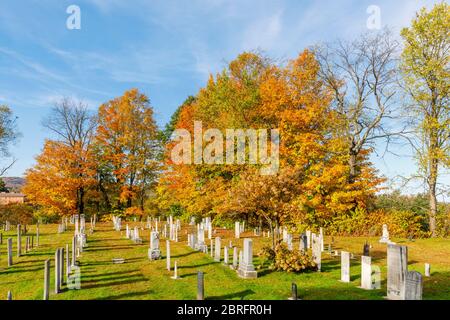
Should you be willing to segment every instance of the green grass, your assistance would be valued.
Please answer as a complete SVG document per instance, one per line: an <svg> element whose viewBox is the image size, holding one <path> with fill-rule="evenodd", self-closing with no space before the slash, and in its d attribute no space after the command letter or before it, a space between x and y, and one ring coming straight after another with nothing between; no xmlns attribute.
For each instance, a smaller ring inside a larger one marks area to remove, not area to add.
<svg viewBox="0 0 450 320"><path fill-rule="evenodd" d="M44 263L45 259L51 259L51 284L50 299L74 300L97 299L196 299L196 291L197 271L203 271L205 275L205 299L285 299L289 296L291 283L297 283L299 297L304 300L325 299L383 299L386 292L386 246L378 243L378 238L352 237L334 237L333 249L351 251L357 256L351 262L351 283L340 283L340 257L332 257L325 251L322 256L322 272L312 272L297 274L259 270L258 278L253 280L239 278L235 272L221 263L216 262L208 255L191 250L187 245L186 227L182 231L179 243L171 242L171 262L178 261L178 274L183 278L176 280L171 279L172 273L166 270L166 260L149 261L147 256L149 230L139 232L144 239L143 245L137 245L124 237L124 233L113 231L111 223L97 224L95 234L88 236L88 246L78 259L81 269L81 290L69 290L64 287L63 292L57 295L53 293L54 269L54 252L56 248L70 244L73 232L73 226L64 234L57 234L57 225L41 225L40 230L40 246L27 253L22 250L23 257L16 257L16 232L3 232L3 243L0 247L0 299L6 299L7 291L11 291L14 299L42 299L43 289ZM424 263L431 263L432 276L424 279L423 299L450 299L450 241L445 239L427 239L411 241L403 239L392 239L397 243L407 245L409 249L409 269L424 273ZM360 268L359 257L366 239L374 246L371 250L372 264L380 267L382 272L382 289L368 291L357 288L360 283ZM6 239L12 236L14 245L14 265L8 269L6 258ZM232 230L219 230L217 235L222 238L222 246L232 240L234 244L241 245L242 240L234 239ZM256 238L249 232L243 235L254 239L254 255L270 239ZM112 264L112 258L126 258L126 264ZM165 239L160 244L163 255L165 255ZM28 235L34 234L36 226L30 226ZM332 238L325 237L325 248ZM21 240L24 247L25 235Z"/></svg>

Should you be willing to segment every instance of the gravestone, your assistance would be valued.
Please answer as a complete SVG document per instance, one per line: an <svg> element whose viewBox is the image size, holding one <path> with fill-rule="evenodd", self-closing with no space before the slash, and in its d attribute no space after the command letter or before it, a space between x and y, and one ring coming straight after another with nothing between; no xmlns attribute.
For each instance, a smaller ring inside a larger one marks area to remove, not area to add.
<svg viewBox="0 0 450 320"><path fill-rule="evenodd" d="M370 256L370 247L369 243L365 242L365 243L363 247L363 256Z"/></svg>
<svg viewBox="0 0 450 320"><path fill-rule="evenodd" d="M306 231L307 241L307 247L308 249L311 248L311 244L312 244L311 238L312 232L309 230Z"/></svg>
<svg viewBox="0 0 450 320"><path fill-rule="evenodd" d="M197 274L197 300L204 300L204 273L199 271Z"/></svg>
<svg viewBox="0 0 450 320"><path fill-rule="evenodd" d="M43 300L47 300L49 299L50 281L50 261L51 260L47 259L44 264L44 285Z"/></svg>
<svg viewBox="0 0 450 320"><path fill-rule="evenodd" d="M293 249L293 237L291 233L287 233L286 236L286 242L288 249L288 250L292 251Z"/></svg>
<svg viewBox="0 0 450 320"><path fill-rule="evenodd" d="M70 271L70 259L69 248L69 244L66 244L66 249L65 253L66 261L66 279L69 279Z"/></svg>
<svg viewBox="0 0 450 320"><path fill-rule="evenodd" d="M59 272L60 265L59 258L60 260L60 255L59 250L61 249L57 248L55 252L55 256L54 260L55 264L55 275L54 286L54 290L55 294L58 294L60 290L60 283L59 285L60 279L60 270Z"/></svg>
<svg viewBox="0 0 450 320"><path fill-rule="evenodd" d="M239 248L235 247L233 249L233 258L232 265L229 267L236 270L238 266L238 249Z"/></svg>
<svg viewBox="0 0 450 320"><path fill-rule="evenodd" d="M312 233L311 235L312 245L312 254L313 260L317 266L317 271L320 272L321 270L321 254L322 250L321 249L321 245L320 236L315 235L317 234Z"/></svg>
<svg viewBox="0 0 450 320"><path fill-rule="evenodd" d="M294 283L292 283L291 286L291 297L288 298L288 300L299 300L298 298L297 285Z"/></svg>
<svg viewBox="0 0 450 320"><path fill-rule="evenodd" d="M372 279L371 256L362 256L361 259L361 288L367 290L373 290Z"/></svg>
<svg viewBox="0 0 450 320"><path fill-rule="evenodd" d="M72 256L71 267L74 267L76 264L76 259L77 243L77 237L75 234L72 239Z"/></svg>
<svg viewBox="0 0 450 320"><path fill-rule="evenodd" d="M17 226L17 257L20 257L21 255L21 226L19 223Z"/></svg>
<svg viewBox="0 0 450 320"><path fill-rule="evenodd" d="M239 268L238 273L240 277L245 278L257 278L257 273L255 270L253 263L252 241L253 240L249 238L245 238L244 241L244 249L242 261L239 266Z"/></svg>
<svg viewBox="0 0 450 320"><path fill-rule="evenodd" d="M169 272L171 270L170 255L170 241L168 240L166 240L166 267Z"/></svg>
<svg viewBox="0 0 450 320"><path fill-rule="evenodd" d="M0 233L0 245L4 244L3 243L3 233Z"/></svg>
<svg viewBox="0 0 450 320"><path fill-rule="evenodd" d="M155 260L160 259L161 255L161 253L159 245L159 232L155 231L152 231L150 235L150 247L148 250L148 256L149 260Z"/></svg>
<svg viewBox="0 0 450 320"><path fill-rule="evenodd" d="M385 224L383 224L382 229L382 235L379 241L381 243L385 243L389 244L390 242L389 237L388 226Z"/></svg>
<svg viewBox="0 0 450 320"><path fill-rule="evenodd" d="M178 276L177 269L177 261L175 261L174 264L174 274L171 278L176 280L177 279L181 278Z"/></svg>
<svg viewBox="0 0 450 320"><path fill-rule="evenodd" d="M321 250L323 253L324 249L324 236L323 229L324 228L320 227L320 231L319 233L321 245Z"/></svg>
<svg viewBox="0 0 450 320"><path fill-rule="evenodd" d="M10 291L8 291L7 296L7 300L9 300L7 301L12 300L12 292Z"/></svg>
<svg viewBox="0 0 450 320"><path fill-rule="evenodd" d="M431 275L431 268L429 263L425 263L425 271L424 273L426 277L430 277Z"/></svg>
<svg viewBox="0 0 450 320"><path fill-rule="evenodd" d="M221 239L220 237L216 237L215 240L215 248L214 261L219 262L220 262L221 258Z"/></svg>
<svg viewBox="0 0 450 320"><path fill-rule="evenodd" d="M346 283L350 282L350 253L345 251L341 251L341 282L346 282Z"/></svg>
<svg viewBox="0 0 450 320"><path fill-rule="evenodd" d="M236 221L235 224L235 238L238 239L240 238L240 222Z"/></svg>
<svg viewBox="0 0 450 320"><path fill-rule="evenodd" d="M8 238L7 241L7 253L8 267L11 267L13 265L12 248L12 238Z"/></svg>
<svg viewBox="0 0 450 320"><path fill-rule="evenodd" d="M407 247L393 244L388 244L387 253L387 298L391 300L404 300L405 296L405 279L407 271L407 267L408 255Z"/></svg>
<svg viewBox="0 0 450 320"><path fill-rule="evenodd" d="M228 247L226 246L224 246L224 265L228 265L229 263L229 256Z"/></svg>
<svg viewBox="0 0 450 320"><path fill-rule="evenodd" d="M300 236L300 240L299 249L301 252L306 252L307 250L307 238L306 233L302 233Z"/></svg>
<svg viewBox="0 0 450 320"><path fill-rule="evenodd" d="M113 264L121 264L125 263L125 259L123 258L113 258L112 261Z"/></svg>
<svg viewBox="0 0 450 320"><path fill-rule="evenodd" d="M423 286L422 275L418 272L414 271L410 271L406 273L405 282L405 300L422 300L422 296Z"/></svg>
<svg viewBox="0 0 450 320"><path fill-rule="evenodd" d="M39 244L39 221L36 226L36 245L38 248Z"/></svg>

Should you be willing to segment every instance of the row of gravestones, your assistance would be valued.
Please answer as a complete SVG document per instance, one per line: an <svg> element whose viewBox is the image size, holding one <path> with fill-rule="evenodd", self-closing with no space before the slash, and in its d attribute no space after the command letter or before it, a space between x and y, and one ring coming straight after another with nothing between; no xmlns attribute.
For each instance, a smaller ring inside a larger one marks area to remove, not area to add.
<svg viewBox="0 0 450 320"><path fill-rule="evenodd" d="M32 235L26 236L24 249L25 253L27 253L32 250L35 246L39 246L39 223L36 226L36 233ZM23 252L22 251L22 238L23 234L22 227L19 223L17 226L17 238L16 236L17 244L17 257L21 257ZM8 238L6 243L7 245L7 264L10 268L13 264L13 238ZM0 245L4 244L3 243L3 235L4 234L0 233ZM36 236L36 243L34 240Z"/></svg>
<svg viewBox="0 0 450 320"><path fill-rule="evenodd" d="M55 294L61 293L63 284L66 284L69 289L80 289L80 277L79 268L77 265L77 258L87 245L85 234L80 233L73 236L72 241L72 246L71 259L70 256L69 246L67 243L65 248L57 248L55 252L54 264L55 272L54 284L55 286ZM43 300L49 300L50 284L50 259L47 259L44 263L44 281ZM18 232L17 237L17 255L19 258L22 254L21 237L22 236L20 223L17 227ZM12 251L12 238L8 238L7 247L8 245L8 267L13 266ZM26 253L34 247L34 236L31 236L31 241L29 241L30 237L27 237L27 240L25 248ZM36 224L36 246L39 246L39 224ZM7 297L8 300L12 300L12 293L10 290ZM66 266L66 272L64 273L64 265ZM66 275L65 281L64 279L64 274Z"/></svg>

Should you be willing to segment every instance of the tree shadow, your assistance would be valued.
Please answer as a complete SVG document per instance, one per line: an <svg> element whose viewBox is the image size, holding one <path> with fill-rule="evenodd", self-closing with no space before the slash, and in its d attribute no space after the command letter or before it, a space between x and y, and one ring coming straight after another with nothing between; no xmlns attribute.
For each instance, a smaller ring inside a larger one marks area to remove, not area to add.
<svg viewBox="0 0 450 320"><path fill-rule="evenodd" d="M176 255L177 256L171 256L171 258L177 258L189 256L194 254L197 252L188 252L188 253Z"/></svg>
<svg viewBox="0 0 450 320"><path fill-rule="evenodd" d="M177 266L179 270L180 269L191 268L195 268L205 266L214 264L218 264L218 262L210 262L206 263L193 265L187 265Z"/></svg>
<svg viewBox="0 0 450 320"><path fill-rule="evenodd" d="M243 301L246 296L256 293L252 290L248 289L246 290L234 293L224 295L220 296L211 296L206 298L205 300L227 300L231 299L238 298Z"/></svg>
<svg viewBox="0 0 450 320"><path fill-rule="evenodd" d="M109 296L107 297L99 298L96 300L119 300L121 299L135 297L155 293L151 290L147 291L133 292Z"/></svg>
<svg viewBox="0 0 450 320"><path fill-rule="evenodd" d="M123 280L109 282L109 281L104 280L86 281L81 280L81 285L82 289L91 289L105 287L113 286L126 285L126 284L142 282L147 281L148 279L141 275L137 275L139 276L132 276L120 277L112 280L121 279ZM87 281L89 285L85 285ZM101 283L98 282L101 281Z"/></svg>

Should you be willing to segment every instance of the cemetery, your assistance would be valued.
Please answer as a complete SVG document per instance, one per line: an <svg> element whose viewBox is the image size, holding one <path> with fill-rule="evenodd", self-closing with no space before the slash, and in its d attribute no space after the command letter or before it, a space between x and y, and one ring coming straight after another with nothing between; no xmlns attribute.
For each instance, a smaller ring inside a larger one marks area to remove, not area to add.
<svg viewBox="0 0 450 320"><path fill-rule="evenodd" d="M170 314L159 305L178 304L180 315L213 315L210 305L239 306L237 316L253 312L257 316L279 304L288 305L303 319L302 301L350 300L393 305L392 301L450 300L450 4L440 0L380 0L371 5L364 1L230 1L224 0L170 1L80 0L77 4L55 1L0 1L0 300L21 301L95 301L143 300L145 314L153 318L152 299L160 311ZM373 305L360 313L349 307L328 308L335 316L351 313L363 318ZM134 308L103 308L135 317ZM314 306L314 317L323 316L321 306ZM63 317L69 308L51 313ZM90 315L84 309L73 316Z"/></svg>
<svg viewBox="0 0 450 320"><path fill-rule="evenodd" d="M266 267L259 267L260 259L257 252L272 240L263 234L255 235L255 230L242 228L242 223L234 230L214 226L209 218L196 225L181 222L173 218L149 218L146 222L124 221L114 216L110 222L96 222L86 223L84 217L78 225L77 219L68 219L59 224L27 225L27 233L22 235L24 226L11 226L5 232L6 224L1 227L2 242L0 246L0 296L4 299L30 300L141 299L166 299L170 300L187 299L264 299L273 300L299 299L303 300L340 299L350 300L383 299L397 300L450 299L450 245L448 240L438 239L388 239L387 229L378 237L327 237L325 229L320 233L311 233L312 240L309 248L301 243L302 235L288 234L286 238L293 250L303 250L319 259L320 269L299 273L293 273L270 270ZM366 243L370 243L369 256L364 250ZM23 239L34 239L33 245L25 243ZM211 240L206 230L211 230ZM324 250L320 247L323 240Z"/></svg>

